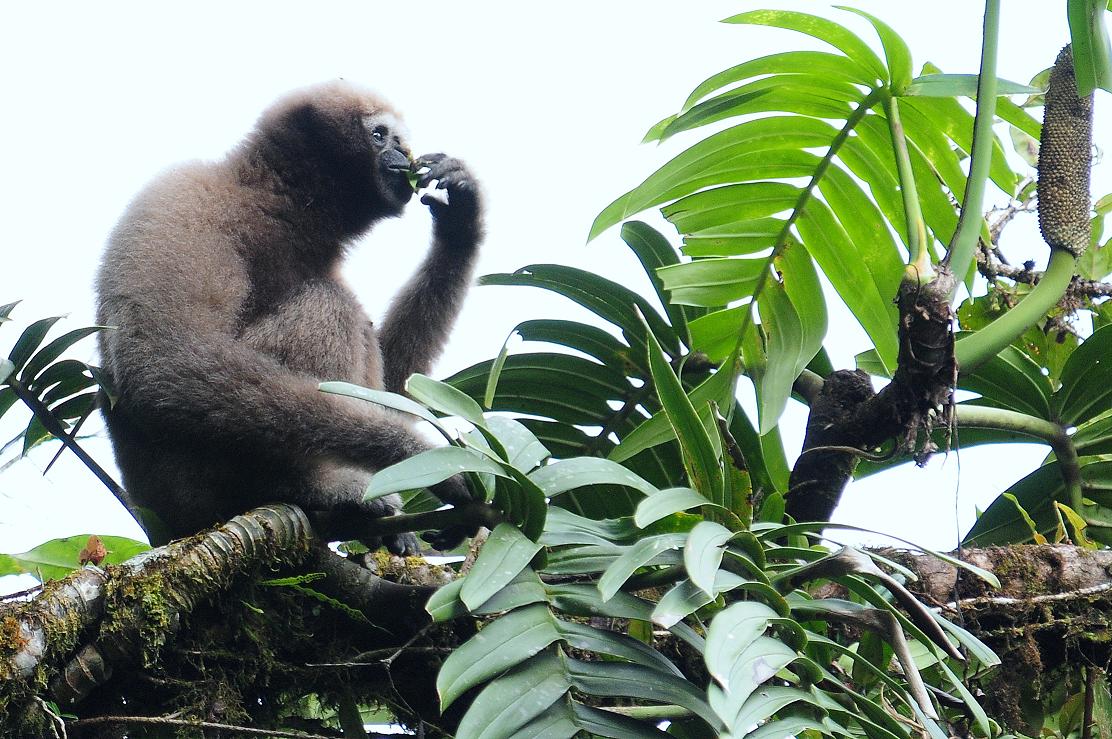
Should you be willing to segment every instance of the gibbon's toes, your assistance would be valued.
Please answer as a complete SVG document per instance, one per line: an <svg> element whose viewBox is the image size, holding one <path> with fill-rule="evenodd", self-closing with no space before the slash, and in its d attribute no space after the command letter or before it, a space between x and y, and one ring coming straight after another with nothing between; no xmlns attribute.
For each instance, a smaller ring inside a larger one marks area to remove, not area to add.
<svg viewBox="0 0 1112 739"><path fill-rule="evenodd" d="M445 480L430 487L430 491L441 501L454 505L461 505L472 502L473 498L470 491L462 477L456 475Z"/></svg>
<svg viewBox="0 0 1112 739"><path fill-rule="evenodd" d="M420 553L420 545L416 536L410 532L402 533L383 537L383 543L389 552L401 556L414 556Z"/></svg>
<svg viewBox="0 0 1112 739"><path fill-rule="evenodd" d="M467 538L477 533L477 527L464 524L458 524L436 531L425 532L420 536L435 549L442 552L451 550L458 546Z"/></svg>

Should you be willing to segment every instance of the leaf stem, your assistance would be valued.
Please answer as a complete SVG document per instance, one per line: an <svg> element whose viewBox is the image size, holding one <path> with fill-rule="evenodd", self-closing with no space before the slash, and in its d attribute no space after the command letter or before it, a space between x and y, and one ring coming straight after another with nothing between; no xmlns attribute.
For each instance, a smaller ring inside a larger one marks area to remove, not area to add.
<svg viewBox="0 0 1112 739"><path fill-rule="evenodd" d="M1058 303L1073 278L1076 260L1070 252L1064 249L1053 249L1047 268L1036 286L1020 303L980 331L958 340L955 344L955 355L960 373L968 372L993 357L1032 326Z"/></svg>
<svg viewBox="0 0 1112 739"><path fill-rule="evenodd" d="M906 229L908 236L909 260L905 279L925 285L934 275L927 246L927 235L905 135L896 98L889 98L884 101L884 107L889 129L905 214Z"/></svg>
<svg viewBox="0 0 1112 739"><path fill-rule="evenodd" d="M949 245L943 264L951 269L957 280L954 285L951 300L968 273L971 266L983 223L983 204L985 190L989 175L993 141L992 126L994 122L997 98L997 54L1000 20L1000 0L986 0L985 8L982 53L978 80L975 119L970 161L970 170L966 183L958 225Z"/></svg>

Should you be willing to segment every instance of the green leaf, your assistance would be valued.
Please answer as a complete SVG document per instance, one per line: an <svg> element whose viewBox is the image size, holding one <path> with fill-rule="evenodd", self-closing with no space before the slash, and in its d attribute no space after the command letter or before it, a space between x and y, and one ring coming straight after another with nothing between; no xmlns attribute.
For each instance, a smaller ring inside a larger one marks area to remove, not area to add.
<svg viewBox="0 0 1112 739"><path fill-rule="evenodd" d="M758 298L763 330L767 337L767 363L759 380L760 432L766 434L775 427L791 393L792 384L821 347L826 330L826 313L821 288L807 252L798 245L791 245L775 261L782 280L770 280Z"/></svg>
<svg viewBox="0 0 1112 739"><path fill-rule="evenodd" d="M656 341L650 335L648 357L654 385L667 417L675 432L680 445L686 471L693 487L714 502L721 502L723 478L719 460L706 429L697 415L691 402Z"/></svg>
<svg viewBox="0 0 1112 739"><path fill-rule="evenodd" d="M832 126L816 119L794 116L771 116L745 122L710 136L682 152L651 175L639 186L610 204L594 221L588 238L592 239L613 225L648 208L689 195L708 186L736 181L734 172L743 157L773 150L797 149L828 146L838 133Z"/></svg>
<svg viewBox="0 0 1112 739"><path fill-rule="evenodd" d="M1030 357L1013 346L1008 346L997 355L979 366L971 373L960 376L959 384L961 388L979 393L994 404L1044 419L1050 420L1051 385L1049 379L1041 373L1041 369Z"/></svg>
<svg viewBox="0 0 1112 739"><path fill-rule="evenodd" d="M714 727L719 723L698 689L689 680L635 664L604 662L583 662L578 660L566 659L573 688L592 696L636 698L685 707Z"/></svg>
<svg viewBox="0 0 1112 739"><path fill-rule="evenodd" d="M649 278L659 299L674 329L682 341L690 345L687 323L704 312L694 307L676 305L669 300L657 271L660 268L680 263L676 251L668 240L654 228L640 221L632 221L624 224L621 229L621 237L637 257Z"/></svg>
<svg viewBox="0 0 1112 739"><path fill-rule="evenodd" d="M703 655L710 675L724 687L728 687L739 660L746 649L764 633L770 623L779 618L779 614L762 603L752 601L733 604L715 616L711 621L707 636L707 647Z"/></svg>
<svg viewBox="0 0 1112 739"><path fill-rule="evenodd" d="M511 274L495 274L483 276L478 283L482 285L518 285L536 287L552 291L569 298L611 323L620 327L630 345L643 349L645 342L645 325L636 313L638 309L658 340L674 354L679 352L678 338L674 330L643 297L626 287L585 270L560 265L534 264L519 269Z"/></svg>
<svg viewBox="0 0 1112 739"><path fill-rule="evenodd" d="M503 344L498 354L492 363L483 398L483 406L489 409L493 403L498 381L509 353L509 345L510 341L517 331L510 332Z"/></svg>
<svg viewBox="0 0 1112 739"><path fill-rule="evenodd" d="M1065 489L1058 463L1054 462L1041 467L1012 485L1006 492L1014 497L1016 504L1002 496L997 497L981 515L963 539L963 545L983 546L1025 542L1031 539L1031 529L1027 523L1028 517L1034 520L1036 528L1043 533L1052 531L1056 524L1056 517L1053 512L1054 499L1064 500Z"/></svg>
<svg viewBox="0 0 1112 739"><path fill-rule="evenodd" d="M718 593L738 587L744 583L740 577L729 572L719 571L716 576L713 588L715 595L709 594L687 579L682 580L673 587L662 597L653 610L652 617L653 623L671 629L684 618L712 602Z"/></svg>
<svg viewBox="0 0 1112 739"><path fill-rule="evenodd" d="M21 379L26 383L30 383L50 364L74 344L88 336L103 330L106 327L92 326L73 330L53 340L39 351L26 363L21 374Z"/></svg>
<svg viewBox="0 0 1112 739"><path fill-rule="evenodd" d="M663 268L658 272L666 290L670 291L672 302L683 305L710 307L722 306L734 301L751 297L761 274L767 269L767 259L709 258Z"/></svg>
<svg viewBox="0 0 1112 739"><path fill-rule="evenodd" d="M646 565L663 552L670 550L680 550L687 538L685 534L663 534L642 539L632 546L609 567L599 579L596 587L604 602L614 597L629 578L640 568Z"/></svg>
<svg viewBox="0 0 1112 739"><path fill-rule="evenodd" d="M599 616L646 621L651 621L653 604L645 600L621 591L615 592L611 597L604 599L595 585L575 583L569 584L547 586L550 605L555 609L569 615L595 618ZM684 623L678 623L669 629L674 634L701 653L704 645L704 639Z"/></svg>
<svg viewBox="0 0 1112 739"><path fill-rule="evenodd" d="M460 599L473 611L515 578L525 568L540 549L540 545L527 538L513 525L501 522L488 537L467 576L460 592Z"/></svg>
<svg viewBox="0 0 1112 739"><path fill-rule="evenodd" d="M527 473L539 466L550 454L549 450L543 445L531 431L518 421L502 416L490 416L486 421L488 429L501 443L507 454L509 464L523 473Z"/></svg>
<svg viewBox="0 0 1112 739"><path fill-rule="evenodd" d="M4 305L0 305L0 324L10 320L9 316L12 311L21 301L16 301Z"/></svg>
<svg viewBox="0 0 1112 739"><path fill-rule="evenodd" d="M319 391L355 398L415 416L430 423L436 428L447 434L437 417L424 406L402 395L364 387L346 382L331 381L318 384Z"/></svg>
<svg viewBox="0 0 1112 739"><path fill-rule="evenodd" d="M722 362L734 349L746 313L751 307L747 304L731 308L711 312L689 323L693 350L704 352L710 361Z"/></svg>
<svg viewBox="0 0 1112 739"><path fill-rule="evenodd" d="M547 546L557 546L569 544L589 544L606 545L632 538L638 533L629 518L601 520L580 516L557 506L553 506L547 516L544 536L540 542Z"/></svg>
<svg viewBox="0 0 1112 739"><path fill-rule="evenodd" d="M20 371L39 346L51 328L62 316L37 320L24 330L8 355L8 359L14 366L16 371Z"/></svg>
<svg viewBox="0 0 1112 739"><path fill-rule="evenodd" d="M619 464L607 459L591 457L579 457L574 459L561 460L540 468L530 474L529 478L543 490L546 496L552 497L583 486L598 484L614 484L632 488L646 495L650 495L657 492L657 488Z"/></svg>
<svg viewBox="0 0 1112 739"><path fill-rule="evenodd" d="M619 658L673 676L682 677L682 673L671 661L655 650L643 643L626 635L607 630L592 627L582 623L557 620L556 625L561 637L573 648Z"/></svg>
<svg viewBox="0 0 1112 739"><path fill-rule="evenodd" d="M732 532L720 524L709 521L703 521L696 525L690 533L684 547L684 563L690 580L713 599L715 581L723 555L723 547L732 536Z"/></svg>
<svg viewBox="0 0 1112 739"><path fill-rule="evenodd" d="M561 637L555 628L555 621L545 605L533 605L512 612L484 626L480 632L451 653L441 666L436 681L442 711L466 691L491 679L531 657Z"/></svg>
<svg viewBox="0 0 1112 739"><path fill-rule="evenodd" d="M644 528L657 521L675 513L706 505L714 505L707 498L691 488L679 487L659 491L647 496L638 504L634 517L635 524L640 528Z"/></svg>
<svg viewBox="0 0 1112 739"><path fill-rule="evenodd" d="M759 725L787 706L799 702L817 704L812 694L798 688L783 686L763 686L752 694L742 706L733 723L739 735L750 727ZM793 736L796 732L789 732L783 736ZM776 725L780 722L774 722L766 725Z"/></svg>
<svg viewBox="0 0 1112 739"><path fill-rule="evenodd" d="M471 397L449 384L440 382L421 374L413 374L406 382L405 387L407 393L420 403L443 413L460 417L478 427L485 427L485 421L481 408Z"/></svg>
<svg viewBox="0 0 1112 739"><path fill-rule="evenodd" d="M1098 88L1112 92L1112 51L1105 23L1107 4L1102 0L1067 0L1067 16L1069 24L1076 78L1079 95L1086 96Z"/></svg>
<svg viewBox="0 0 1112 739"><path fill-rule="evenodd" d="M15 372L15 365L9 359L0 359L0 383L4 382Z"/></svg>
<svg viewBox="0 0 1112 739"><path fill-rule="evenodd" d="M762 25L782 28L799 32L821 40L840 50L849 58L875 75L874 80L887 80L887 70L879 58L866 43L843 26L827 19L817 16L799 12L776 10L757 10L728 17L723 23Z"/></svg>
<svg viewBox="0 0 1112 739"><path fill-rule="evenodd" d="M1112 406L1112 324L1097 330L1070 354L1061 373L1061 386L1053 398L1054 408L1063 424L1074 425L1094 417Z"/></svg>
<svg viewBox="0 0 1112 739"><path fill-rule="evenodd" d="M769 55L746 61L710 77L695 88L683 105L684 112L712 92L748 78L772 74L795 73L805 73L867 85L871 85L876 77L854 61L842 55L818 51L788 51ZM656 138L646 137L648 141Z"/></svg>
<svg viewBox="0 0 1112 739"><path fill-rule="evenodd" d="M608 456L612 461L622 462L645 450L676 438L675 431L665 411L660 411L649 420L642 423L631 433L626 435ZM697 386L689 395L690 405L700 407L714 401L722 410L733 406L737 377L738 365L737 355L733 354L719 368L716 372Z"/></svg>
<svg viewBox="0 0 1112 739"><path fill-rule="evenodd" d="M456 739L499 739L512 736L515 732L538 716L568 691L571 686L561 659L550 653L545 653L532 659L506 675L490 683L477 696L465 715L455 733Z"/></svg>
<svg viewBox="0 0 1112 739"><path fill-rule="evenodd" d="M910 84L912 75L912 58L910 50L906 43L891 27L871 14L855 8L843 6L835 6L842 10L857 14L866 19L872 24L880 39L885 52L891 88L894 94L899 95Z"/></svg>
<svg viewBox="0 0 1112 739"><path fill-rule="evenodd" d="M501 477L511 477L510 471L488 457L472 450L458 447L438 447L423 452L384 469L373 476L363 499L369 500L405 490L428 487L463 472L487 473Z"/></svg>
<svg viewBox="0 0 1112 739"><path fill-rule="evenodd" d="M48 541L28 551L16 554L0 554L0 575L30 574L43 581L61 579L80 566L78 562L79 554L86 545L91 534L82 534ZM98 536L108 552L102 564L118 565L151 547L146 543L124 537L112 536Z"/></svg>
<svg viewBox="0 0 1112 739"><path fill-rule="evenodd" d="M922 75L914 79L900 95L927 97L967 97L975 100L977 94L978 74L957 74L933 73ZM998 95L1035 94L1042 92L1039 88L998 78L997 85Z"/></svg>
<svg viewBox="0 0 1112 739"><path fill-rule="evenodd" d="M549 319L523 321L514 330L526 341L546 342L571 348L593 357L603 364L611 368L620 369L628 376L637 377L642 379L648 377L648 368L644 359L634 357L631 348L614 336L601 328L573 321Z"/></svg>
<svg viewBox="0 0 1112 739"><path fill-rule="evenodd" d="M732 726L746 701L758 687L775 676L778 671L798 658L798 654L792 649L776 639L766 636L759 636L739 652L729 648L731 659L726 679L720 690L711 691L711 704L724 723ZM719 649L728 649L723 645L715 649L708 634L708 656Z"/></svg>

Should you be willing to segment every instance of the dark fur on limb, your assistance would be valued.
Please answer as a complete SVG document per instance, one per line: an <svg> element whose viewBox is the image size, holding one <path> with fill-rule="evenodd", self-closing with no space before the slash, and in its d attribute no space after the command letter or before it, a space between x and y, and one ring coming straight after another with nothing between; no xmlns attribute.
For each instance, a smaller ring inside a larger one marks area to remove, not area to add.
<svg viewBox="0 0 1112 739"><path fill-rule="evenodd" d="M947 423L957 368L953 353L952 310L947 299L955 280L948 271L943 270L925 286L908 280L901 285L899 300L900 315L898 367L890 384L875 394L868 375L860 371L834 371L815 395L815 382L806 383L800 389L811 394L811 409L802 453L790 475L786 512L798 521L828 521L860 456L869 456L876 447L896 438L899 451L913 451L920 465L936 450L928 435L938 422ZM860 453L849 452L846 448L860 449Z"/></svg>

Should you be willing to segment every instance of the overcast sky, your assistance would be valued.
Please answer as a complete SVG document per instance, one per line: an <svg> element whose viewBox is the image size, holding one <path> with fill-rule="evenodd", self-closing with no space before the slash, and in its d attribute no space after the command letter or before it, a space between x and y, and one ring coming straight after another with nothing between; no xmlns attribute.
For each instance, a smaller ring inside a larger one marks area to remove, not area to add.
<svg viewBox="0 0 1112 739"><path fill-rule="evenodd" d="M638 145L646 128L675 109L703 78L748 58L809 44L805 38L785 31L718 24L720 18L759 7L782 7L825 13L875 41L866 22L816 2L770 3L710 0L693 3L635 0L548 4L469 2L360 2L9 3L0 12L0 71L5 99L0 125L0 198L4 243L0 268L0 303L25 300L0 335L4 355L24 324L46 315L69 313L68 328L93 323L91 282L105 238L131 197L157 172L182 160L219 158L249 130L260 111L282 93L305 84L340 77L377 89L404 113L415 152L446 151L470 162L487 193L489 234L479 268L481 273L508 271L539 261L582 266L644 291L648 285L614 229L588 245L584 241L594 215L697 137L681 137L660 147ZM934 546L949 549L972 521L974 511L1040 462L1044 449L1027 445L985 454L974 449L934 461L927 470L908 470L852 484L836 519L882 529ZM91 532L139 536L139 530L105 490L68 454L44 480L40 472L55 450L50 446L0 474L0 551L21 551L52 537ZM932 3L856 2L885 20L909 41L917 66L930 60L949 72L976 72L979 53L980 4L953 0ZM495 354L512 326L525 318L588 315L566 301L527 288L475 289L436 373L442 377ZM346 271L372 316L380 316L392 292L418 260L427 242L428 216L415 201L402 219L379 226L353 255ZM1050 63L1067 38L1063 3L1011 0L1005 4L1000 75L1023 82ZM855 325L832 326L831 352L836 366L847 366L866 343ZM795 406L786 417L785 435L794 456L801 441L804 411ZM1006 235L1005 248L1032 249L1037 238L1022 224ZM1097 141L1109 144L1106 94L1098 102ZM107 443L93 440L87 446L105 464L112 458ZM1097 169L1098 195L1112 190L1106 165ZM17 431L10 424L1 427L4 442ZM91 340L78 353L93 360Z"/></svg>

